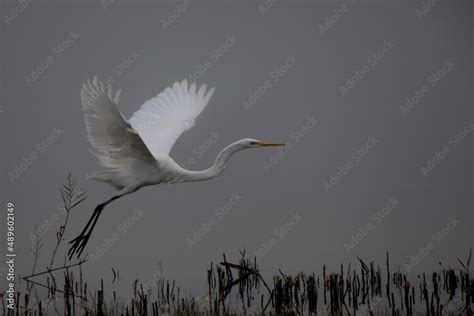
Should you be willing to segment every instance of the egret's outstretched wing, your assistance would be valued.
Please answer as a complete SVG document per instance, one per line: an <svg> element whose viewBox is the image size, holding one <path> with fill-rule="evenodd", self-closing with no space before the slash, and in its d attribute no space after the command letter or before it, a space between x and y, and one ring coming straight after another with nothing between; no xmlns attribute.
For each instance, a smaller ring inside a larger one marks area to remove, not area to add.
<svg viewBox="0 0 474 316"><path fill-rule="evenodd" d="M99 81L95 76L92 82L88 81L83 86L81 90L81 99L85 116L85 123L87 132L87 136L92 145L99 151L98 157L102 165L111 168L120 168L136 161L154 163L154 158L136 131L131 127L118 110L116 103L120 94L119 90L113 98L111 86Z"/></svg>
<svg viewBox="0 0 474 316"><path fill-rule="evenodd" d="M168 155L172 147L181 134L194 126L195 120L207 105L215 89L213 88L207 91L205 83L198 90L195 83L188 85L187 79L180 83L176 82L155 97L143 104L138 111L133 114L129 121L131 125L139 134L153 155L157 157L164 155Z"/></svg>

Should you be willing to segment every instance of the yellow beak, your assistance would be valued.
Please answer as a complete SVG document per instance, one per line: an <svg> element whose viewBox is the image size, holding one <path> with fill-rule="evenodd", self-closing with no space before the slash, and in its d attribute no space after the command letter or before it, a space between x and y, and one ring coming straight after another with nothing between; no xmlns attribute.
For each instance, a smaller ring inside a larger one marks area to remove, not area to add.
<svg viewBox="0 0 474 316"><path fill-rule="evenodd" d="M267 141L256 141L257 144L261 146L283 146L286 144L282 143L279 143Z"/></svg>

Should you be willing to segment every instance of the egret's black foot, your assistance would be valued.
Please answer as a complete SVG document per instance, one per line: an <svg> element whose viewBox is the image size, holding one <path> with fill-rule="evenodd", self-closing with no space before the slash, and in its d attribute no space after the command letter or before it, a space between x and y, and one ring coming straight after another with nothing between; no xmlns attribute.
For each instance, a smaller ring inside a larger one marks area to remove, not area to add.
<svg viewBox="0 0 474 316"><path fill-rule="evenodd" d="M72 245L68 252L70 261L75 254L77 254L77 258L79 258L91 236L93 230L102 211L105 205L105 203L98 205L95 209L93 213L88 222L81 233L75 238L68 243Z"/></svg>
<svg viewBox="0 0 474 316"><path fill-rule="evenodd" d="M78 259L83 251L91 236L93 230L105 206L115 200L122 196L115 196L99 205L95 208L93 213L80 235L75 238L68 243L72 245L68 252L69 260L71 260L75 253Z"/></svg>
<svg viewBox="0 0 474 316"><path fill-rule="evenodd" d="M91 232L90 232L86 234L85 235L81 233L81 234L69 242L69 244L72 244L68 252L69 258L69 260L71 260L75 253L76 254L78 259L81 255L86 245L90 238L91 234Z"/></svg>

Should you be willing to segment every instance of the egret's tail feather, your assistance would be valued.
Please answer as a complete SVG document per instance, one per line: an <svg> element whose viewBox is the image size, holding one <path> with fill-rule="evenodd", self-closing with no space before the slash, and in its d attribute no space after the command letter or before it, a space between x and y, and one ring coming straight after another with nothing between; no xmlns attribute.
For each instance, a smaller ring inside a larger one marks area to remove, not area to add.
<svg viewBox="0 0 474 316"><path fill-rule="evenodd" d="M105 171L90 173L86 175L86 179L89 180L94 180L102 182L108 183L113 186L117 189L120 190L124 188L124 186L118 183L118 173L117 171L109 170L110 171Z"/></svg>
<svg viewBox="0 0 474 316"><path fill-rule="evenodd" d="M86 175L88 181L89 180L94 180L104 182L109 182L113 180L114 174L117 172L113 171L102 171L100 172L96 172L90 173Z"/></svg>

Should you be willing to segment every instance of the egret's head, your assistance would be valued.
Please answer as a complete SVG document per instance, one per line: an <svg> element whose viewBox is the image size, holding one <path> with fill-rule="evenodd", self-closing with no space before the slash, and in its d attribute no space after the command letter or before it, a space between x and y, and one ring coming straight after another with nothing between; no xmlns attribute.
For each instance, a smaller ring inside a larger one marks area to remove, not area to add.
<svg viewBox="0 0 474 316"><path fill-rule="evenodd" d="M247 138L247 139L242 140L242 145L243 145L248 148L253 148L271 146L283 146L286 144L282 143L275 142L269 141L265 141Z"/></svg>

